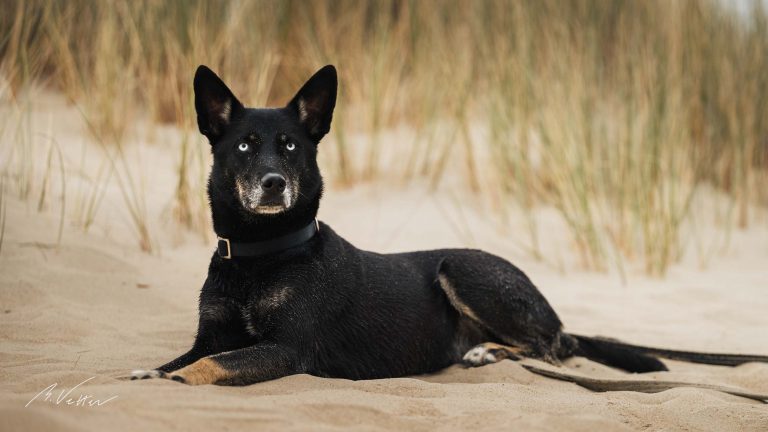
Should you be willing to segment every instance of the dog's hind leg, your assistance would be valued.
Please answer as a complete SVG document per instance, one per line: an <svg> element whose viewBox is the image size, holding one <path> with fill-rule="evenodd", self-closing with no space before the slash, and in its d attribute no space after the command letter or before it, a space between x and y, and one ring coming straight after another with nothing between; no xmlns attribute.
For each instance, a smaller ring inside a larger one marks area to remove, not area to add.
<svg viewBox="0 0 768 432"><path fill-rule="evenodd" d="M570 354L573 341L562 332L561 322L549 304L523 272L508 262L496 256L479 251L465 250L452 253L439 262L437 273L438 282L451 304L463 318L471 320L495 337L495 341L517 348L517 354L527 357L537 358L553 363L558 363L558 359Z"/></svg>
<svg viewBox="0 0 768 432"><path fill-rule="evenodd" d="M523 272L501 258L478 251L455 251L441 261L437 271L437 278L450 303L466 319L472 320L496 338L489 341L521 348L521 356L540 359L556 365L560 360L575 355L581 355L595 361L632 372L646 372L666 370L665 365L651 355L644 355L641 350L592 338L576 337L563 332L561 323L553 309ZM482 340L473 343L488 342Z"/></svg>

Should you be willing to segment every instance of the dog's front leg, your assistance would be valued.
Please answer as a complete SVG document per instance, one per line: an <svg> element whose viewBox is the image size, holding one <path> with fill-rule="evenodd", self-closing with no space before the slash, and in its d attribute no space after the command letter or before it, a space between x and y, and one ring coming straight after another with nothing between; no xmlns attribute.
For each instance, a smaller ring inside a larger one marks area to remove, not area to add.
<svg viewBox="0 0 768 432"><path fill-rule="evenodd" d="M156 370L164 372L169 372L180 369L193 363L210 353L194 345L188 352L169 362L157 368Z"/></svg>
<svg viewBox="0 0 768 432"><path fill-rule="evenodd" d="M217 323L206 319L201 316L198 327L198 332L193 345L191 349L182 355L171 361L155 369L146 370L140 369L134 370L131 374L131 379L141 379L158 377L162 374L180 369L189 365L197 361L206 356L225 351L228 347L220 342L216 336L217 332L223 334L226 330Z"/></svg>
<svg viewBox="0 0 768 432"><path fill-rule="evenodd" d="M212 353L203 340L199 335L193 346L189 351L175 359L155 369L145 370L139 369L131 371L131 379L161 378L165 374L185 367Z"/></svg>
<svg viewBox="0 0 768 432"><path fill-rule="evenodd" d="M204 357L180 369L170 372L160 372L151 376L141 378L163 378L177 381L192 385L210 384L229 385L245 385L274 379L289 375L303 372L294 350L279 344L266 343Z"/></svg>

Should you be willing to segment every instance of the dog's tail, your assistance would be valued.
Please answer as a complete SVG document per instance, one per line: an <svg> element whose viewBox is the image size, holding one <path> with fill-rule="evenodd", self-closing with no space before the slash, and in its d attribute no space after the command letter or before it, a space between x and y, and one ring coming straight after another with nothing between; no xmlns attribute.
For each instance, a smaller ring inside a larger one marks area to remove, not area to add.
<svg viewBox="0 0 768 432"><path fill-rule="evenodd" d="M759 362L768 363L768 356L715 353L708 353L673 350L641 346L626 343L613 339L602 337L591 337L569 334L576 342L572 355L579 355L604 364L637 373L668 370L665 365L656 357L695 363L730 366L735 366L750 362Z"/></svg>
<svg viewBox="0 0 768 432"><path fill-rule="evenodd" d="M604 339L568 334L566 335L571 338L571 344L570 355L582 356L594 361L610 366L622 369L629 372L640 373L669 370L661 361L654 357L636 349L634 346L613 342L609 342Z"/></svg>

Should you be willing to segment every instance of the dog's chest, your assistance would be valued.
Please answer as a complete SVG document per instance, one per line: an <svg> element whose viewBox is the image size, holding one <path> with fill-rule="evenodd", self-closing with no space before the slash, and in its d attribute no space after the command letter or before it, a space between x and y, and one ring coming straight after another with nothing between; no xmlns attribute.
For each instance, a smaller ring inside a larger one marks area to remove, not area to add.
<svg viewBox="0 0 768 432"><path fill-rule="evenodd" d="M284 310L290 301L295 295L295 290L288 286L283 286L266 289L251 298L246 304L241 307L241 315L246 331L252 336L262 336L266 330L275 324L276 317L280 312Z"/></svg>

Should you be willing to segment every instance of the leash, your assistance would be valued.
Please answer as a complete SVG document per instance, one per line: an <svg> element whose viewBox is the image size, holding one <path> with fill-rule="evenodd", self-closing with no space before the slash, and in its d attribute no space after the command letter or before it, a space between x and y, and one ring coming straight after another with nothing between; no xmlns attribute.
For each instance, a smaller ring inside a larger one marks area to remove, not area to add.
<svg viewBox="0 0 768 432"><path fill-rule="evenodd" d="M756 393L728 386L699 383L672 381L642 380L617 380L597 379L570 373L565 373L550 367L543 368L526 363L521 363L522 367L535 374L550 378L573 383L595 392L629 391L647 393L656 393L676 388L685 387L712 390L758 401L764 403L768 403L768 394Z"/></svg>
<svg viewBox="0 0 768 432"><path fill-rule="evenodd" d="M294 247L299 245L311 239L319 230L319 224L316 218L310 224L299 230L277 238L269 240L257 242L235 242L226 238L218 237L217 250L218 255L224 259L230 259L234 257L251 257L262 256Z"/></svg>

